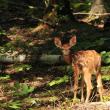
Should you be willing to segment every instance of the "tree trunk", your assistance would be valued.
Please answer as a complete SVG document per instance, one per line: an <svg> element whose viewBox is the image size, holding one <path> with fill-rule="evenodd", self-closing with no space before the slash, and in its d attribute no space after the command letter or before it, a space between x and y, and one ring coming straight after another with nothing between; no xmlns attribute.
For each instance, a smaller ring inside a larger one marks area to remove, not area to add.
<svg viewBox="0 0 110 110"><path fill-rule="evenodd" d="M108 3L106 0L93 0L91 8L89 13L90 13L88 17L86 18L87 22L90 22L95 20L98 19L98 22L103 23L107 17L108 16L103 14L109 12Z"/></svg>

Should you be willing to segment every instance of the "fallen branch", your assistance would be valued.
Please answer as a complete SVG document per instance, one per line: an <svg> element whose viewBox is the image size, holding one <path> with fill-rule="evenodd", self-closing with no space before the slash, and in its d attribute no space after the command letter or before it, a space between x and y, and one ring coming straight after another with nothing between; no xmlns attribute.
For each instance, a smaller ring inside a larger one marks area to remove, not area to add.
<svg viewBox="0 0 110 110"><path fill-rule="evenodd" d="M41 62L39 63L50 64L64 64L64 60L62 56L60 55L49 55L45 54L41 55L34 55L30 57L27 56L29 55L23 54L16 56L2 55L0 55L0 62L3 63L24 63L35 62L33 63L37 62L35 63L39 62L37 63Z"/></svg>

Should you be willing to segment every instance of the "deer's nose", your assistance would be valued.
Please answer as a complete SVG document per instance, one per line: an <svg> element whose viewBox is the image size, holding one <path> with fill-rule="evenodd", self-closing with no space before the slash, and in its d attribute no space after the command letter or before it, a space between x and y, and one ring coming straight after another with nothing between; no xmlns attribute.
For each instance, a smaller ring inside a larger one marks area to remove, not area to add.
<svg viewBox="0 0 110 110"><path fill-rule="evenodd" d="M70 45L68 44L63 44L62 49L66 50L70 49Z"/></svg>

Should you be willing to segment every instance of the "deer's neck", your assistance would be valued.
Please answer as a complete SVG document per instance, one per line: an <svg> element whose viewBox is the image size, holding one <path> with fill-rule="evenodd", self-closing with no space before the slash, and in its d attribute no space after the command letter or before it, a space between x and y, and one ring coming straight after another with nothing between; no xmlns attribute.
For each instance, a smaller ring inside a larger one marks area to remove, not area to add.
<svg viewBox="0 0 110 110"><path fill-rule="evenodd" d="M69 64L73 63L72 62L72 55L70 54L66 55L63 55L64 59L65 62Z"/></svg>

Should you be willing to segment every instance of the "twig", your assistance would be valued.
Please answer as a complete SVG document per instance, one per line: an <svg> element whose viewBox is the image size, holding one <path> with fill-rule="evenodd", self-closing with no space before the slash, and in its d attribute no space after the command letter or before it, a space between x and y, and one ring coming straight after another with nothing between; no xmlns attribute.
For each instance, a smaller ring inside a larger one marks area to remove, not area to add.
<svg viewBox="0 0 110 110"><path fill-rule="evenodd" d="M99 13L98 14L94 13L88 13L76 12L78 13L73 13L73 15L104 15L102 16L110 15L110 13L101 13L103 14Z"/></svg>
<svg viewBox="0 0 110 110"><path fill-rule="evenodd" d="M53 28L55 28L57 25L57 23L53 25L53 24L45 20L35 17L34 19L33 17L33 19L38 21L42 23L44 23L48 25Z"/></svg>

